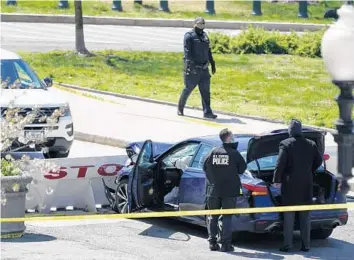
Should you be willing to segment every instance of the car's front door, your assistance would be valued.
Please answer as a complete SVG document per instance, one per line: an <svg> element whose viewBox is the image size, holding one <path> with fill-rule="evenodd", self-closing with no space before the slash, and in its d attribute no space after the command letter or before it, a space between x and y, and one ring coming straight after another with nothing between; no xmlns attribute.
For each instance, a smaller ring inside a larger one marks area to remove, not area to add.
<svg viewBox="0 0 354 260"><path fill-rule="evenodd" d="M145 208L153 206L156 192L155 189L155 177L156 163L153 158L153 151L152 142L148 139L143 145L141 150L139 154L134 168L133 168L129 183L130 198L129 199L130 211L140 208Z"/></svg>
<svg viewBox="0 0 354 260"><path fill-rule="evenodd" d="M185 171L181 179L180 186L179 204L180 210L204 210L205 204L205 184L206 180L205 177L205 173L203 170L204 161L206 157L211 151L213 148L212 146L205 144L201 144L190 166Z"/></svg>

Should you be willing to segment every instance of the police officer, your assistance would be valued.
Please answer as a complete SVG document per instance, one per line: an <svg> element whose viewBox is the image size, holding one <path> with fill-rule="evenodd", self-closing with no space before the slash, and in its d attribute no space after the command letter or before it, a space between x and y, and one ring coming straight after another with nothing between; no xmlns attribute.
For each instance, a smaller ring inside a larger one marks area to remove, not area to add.
<svg viewBox="0 0 354 260"><path fill-rule="evenodd" d="M222 129L219 135L223 143L221 147L213 149L210 154L206 157L204 164L204 170L206 173L206 189L207 205L208 209L228 209L236 207L237 198L240 194L241 184L239 175L244 173L246 169L246 162L237 150L238 143L235 143L233 133L227 129ZM219 250L224 252L235 250L231 244L232 240L232 215L223 215L222 220L222 227L220 231L221 250L217 242L216 238L218 231L218 215L213 215L208 217L209 248L213 251Z"/></svg>
<svg viewBox="0 0 354 260"><path fill-rule="evenodd" d="M205 25L205 20L201 17L195 18L195 20L193 29L185 34L184 39L184 83L185 87L182 92L179 100L177 113L182 116L185 115L183 111L188 98L196 86L198 85L201 97L204 115L204 118L214 119L218 117L213 113L210 104L210 75L208 67L210 62L213 75L216 71L215 62L211 52L209 39L207 35L204 31Z"/></svg>
<svg viewBox="0 0 354 260"><path fill-rule="evenodd" d="M312 204L313 192L313 174L318 167L322 164L322 157L315 143L303 137L302 130L302 123L294 118L289 125L289 133L290 137L282 141L279 146L279 153L274 174L273 181L275 187L281 188L281 193L282 203L284 206L303 205L307 205ZM310 248L310 238L311 224L309 211L300 211L299 214L300 229L302 241L301 250L307 252ZM286 252L293 247L293 229L296 212L284 212L284 244L280 251Z"/></svg>

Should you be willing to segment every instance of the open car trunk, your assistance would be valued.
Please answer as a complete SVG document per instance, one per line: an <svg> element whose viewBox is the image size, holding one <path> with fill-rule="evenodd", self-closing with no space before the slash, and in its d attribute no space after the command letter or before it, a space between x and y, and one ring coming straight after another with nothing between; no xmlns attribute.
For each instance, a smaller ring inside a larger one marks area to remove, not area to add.
<svg viewBox="0 0 354 260"><path fill-rule="evenodd" d="M254 164L253 170L250 170L253 176L264 181L267 187L274 205L282 205L282 202L280 194L280 189L272 187L274 170L279 150L279 146L280 142L289 137L287 129L283 129L272 132L267 135L257 136L253 138L249 141L248 149L246 159L248 164ZM337 182L332 174L326 170L325 160L324 163L316 172L313 179L313 201L315 204L328 203L332 203L334 196L334 191L336 190ZM325 145L325 132L322 132L309 129L303 129L303 136L315 142L322 156L324 155Z"/></svg>

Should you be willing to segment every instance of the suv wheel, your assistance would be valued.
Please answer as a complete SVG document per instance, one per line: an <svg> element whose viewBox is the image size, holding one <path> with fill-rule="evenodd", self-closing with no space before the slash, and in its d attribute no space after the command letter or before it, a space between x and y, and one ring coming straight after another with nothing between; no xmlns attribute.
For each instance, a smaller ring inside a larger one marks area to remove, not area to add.
<svg viewBox="0 0 354 260"><path fill-rule="evenodd" d="M128 204L128 179L122 179L118 184L116 189L115 198L115 208L118 213L123 213L121 214L128 213L129 213Z"/></svg>
<svg viewBox="0 0 354 260"><path fill-rule="evenodd" d="M67 158L69 155L70 151L64 152L65 153L59 152L53 152L49 151L48 154L49 154L49 158Z"/></svg>

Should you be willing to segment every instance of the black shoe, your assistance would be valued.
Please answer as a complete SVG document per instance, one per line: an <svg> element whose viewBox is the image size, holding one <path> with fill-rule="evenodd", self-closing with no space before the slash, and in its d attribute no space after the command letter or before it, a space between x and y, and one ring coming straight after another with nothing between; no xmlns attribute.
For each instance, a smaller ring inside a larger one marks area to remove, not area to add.
<svg viewBox="0 0 354 260"><path fill-rule="evenodd" d="M284 246L280 248L279 251L283 252L287 252L292 248L290 246Z"/></svg>
<svg viewBox="0 0 354 260"><path fill-rule="evenodd" d="M230 244L222 244L221 248L220 249L221 252L227 252L234 251L234 247Z"/></svg>
<svg viewBox="0 0 354 260"><path fill-rule="evenodd" d="M300 250L304 252L307 252L311 249L307 246L302 245Z"/></svg>
<svg viewBox="0 0 354 260"><path fill-rule="evenodd" d="M210 243L209 245L209 249L212 251L217 251L221 248L219 246L215 241L214 243Z"/></svg>
<svg viewBox="0 0 354 260"><path fill-rule="evenodd" d="M177 113L179 116L184 116L183 110L179 109L178 108Z"/></svg>
<svg viewBox="0 0 354 260"><path fill-rule="evenodd" d="M208 113L210 114L204 114L204 118L212 119L216 119L217 117L218 116L212 113Z"/></svg>

